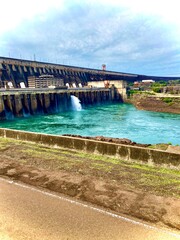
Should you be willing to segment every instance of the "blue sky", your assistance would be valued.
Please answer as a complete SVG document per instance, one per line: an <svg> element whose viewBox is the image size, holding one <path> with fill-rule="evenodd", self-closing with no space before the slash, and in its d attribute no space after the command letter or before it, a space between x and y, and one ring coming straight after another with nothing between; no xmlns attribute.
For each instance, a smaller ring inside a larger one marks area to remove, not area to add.
<svg viewBox="0 0 180 240"><path fill-rule="evenodd" d="M35 55L36 61L41 61L100 69L102 64L106 64L108 70L159 76L180 76L180 16L179 12L180 0L136 0L72 0L17 0L15 1L7 0L1 3L0 26L0 56L29 59L33 60Z"/></svg>

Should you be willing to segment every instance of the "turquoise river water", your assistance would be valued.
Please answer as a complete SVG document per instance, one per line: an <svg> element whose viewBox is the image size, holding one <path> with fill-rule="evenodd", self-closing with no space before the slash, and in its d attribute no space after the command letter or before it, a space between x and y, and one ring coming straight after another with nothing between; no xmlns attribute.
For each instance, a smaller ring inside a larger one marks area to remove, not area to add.
<svg viewBox="0 0 180 240"><path fill-rule="evenodd" d="M76 134L84 136L100 136L123 138L128 138L139 143L149 143L153 144L158 143L172 143L173 145L180 144L180 114L172 114L137 110L132 104L117 104L107 104L83 107L82 111L73 111L61 112L57 114L47 115L31 116L20 118L15 118L11 120L1 121L0 123L0 127L4 128L8 128L28 131L45 133L58 135L67 134Z"/></svg>

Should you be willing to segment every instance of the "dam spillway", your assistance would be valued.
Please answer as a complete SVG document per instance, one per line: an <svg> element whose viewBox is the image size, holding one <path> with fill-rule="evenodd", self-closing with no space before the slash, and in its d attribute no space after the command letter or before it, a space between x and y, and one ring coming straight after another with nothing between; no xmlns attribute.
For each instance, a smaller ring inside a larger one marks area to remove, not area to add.
<svg viewBox="0 0 180 240"><path fill-rule="evenodd" d="M58 113L56 112L67 111L71 106L71 95L76 96L80 100L82 105L102 103L112 101L117 99L116 95L114 94L114 90L110 88L106 89L107 88L83 88L81 89L22 89L17 89L2 91L0 91L0 120L10 119L14 117L21 117L29 115Z"/></svg>

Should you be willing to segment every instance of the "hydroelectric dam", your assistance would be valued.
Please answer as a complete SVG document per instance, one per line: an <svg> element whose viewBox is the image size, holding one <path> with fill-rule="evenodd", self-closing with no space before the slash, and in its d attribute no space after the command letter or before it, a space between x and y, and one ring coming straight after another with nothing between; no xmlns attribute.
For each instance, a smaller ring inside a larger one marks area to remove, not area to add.
<svg viewBox="0 0 180 240"><path fill-rule="evenodd" d="M2 57L0 57L0 119L7 119L13 117L19 117L30 114L31 115L45 113L52 113L65 110L70 106L71 94L79 98L82 104L92 104L110 101L122 101L126 99L127 82L139 81L143 79L164 80L177 79L173 78L156 77L141 75L118 72L113 71L109 71L104 68L102 70L63 65L50 63Z"/></svg>
<svg viewBox="0 0 180 240"><path fill-rule="evenodd" d="M31 115L45 113L52 113L67 110L71 103L71 94L79 98L82 104L93 104L116 100L121 101L126 97L126 83L125 76L133 79L137 75L125 74L110 71L91 69L48 63L0 57L0 119L7 119L14 116L19 117L30 114Z"/></svg>
<svg viewBox="0 0 180 240"><path fill-rule="evenodd" d="M111 71L107 70L103 66L102 70L71 66L58 64L42 62L12 58L0 57L0 87L3 88L9 82L15 88L22 87L22 82L25 87L31 87L33 79L37 80L42 80L43 76L51 76L51 80L57 81L63 81L64 85L68 84L70 86L74 86L74 85L78 86L79 84L83 87L88 85L88 83L95 82L111 81L115 81L115 82L119 80L128 82L139 81L146 79L151 79L156 81L165 80L163 81L179 79L179 77L169 77L151 76L135 74L119 72Z"/></svg>

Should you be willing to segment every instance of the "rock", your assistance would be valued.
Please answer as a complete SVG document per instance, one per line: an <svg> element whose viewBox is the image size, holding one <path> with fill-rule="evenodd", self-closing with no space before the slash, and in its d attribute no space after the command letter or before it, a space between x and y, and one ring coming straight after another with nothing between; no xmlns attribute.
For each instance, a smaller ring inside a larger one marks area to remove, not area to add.
<svg viewBox="0 0 180 240"><path fill-rule="evenodd" d="M174 153L178 153L179 155L180 151L180 146L175 146L169 145L166 151Z"/></svg>
<svg viewBox="0 0 180 240"><path fill-rule="evenodd" d="M118 144L133 145L143 147L147 147L151 145L152 144L142 144L134 142L133 143L130 139L122 138L115 138L100 136L93 137L89 137L85 136L85 137L80 135L64 134L62 135L65 136L76 137L80 138L93 140L98 141L110 142Z"/></svg>
<svg viewBox="0 0 180 240"><path fill-rule="evenodd" d="M17 170L15 169L11 169L7 171L7 175L10 176L16 176L17 174Z"/></svg>
<svg viewBox="0 0 180 240"><path fill-rule="evenodd" d="M1 167L0 165L0 175L2 175L6 174L9 168L9 167L8 163L7 165L3 165L3 163Z"/></svg>
<svg viewBox="0 0 180 240"><path fill-rule="evenodd" d="M22 174L19 179L23 182L25 183L29 183L27 184L31 183L30 178L31 177L27 174Z"/></svg>

